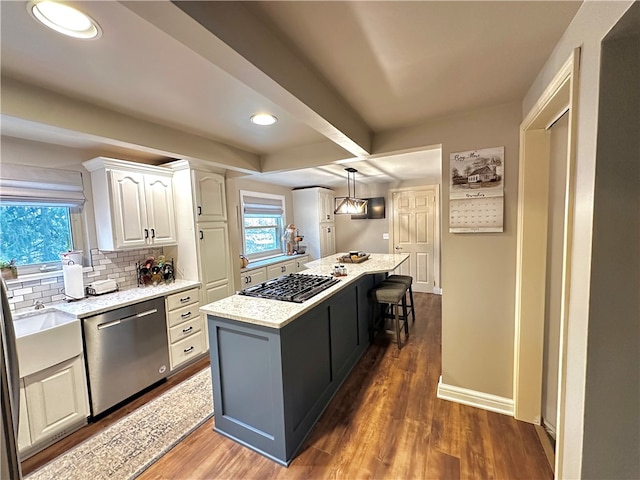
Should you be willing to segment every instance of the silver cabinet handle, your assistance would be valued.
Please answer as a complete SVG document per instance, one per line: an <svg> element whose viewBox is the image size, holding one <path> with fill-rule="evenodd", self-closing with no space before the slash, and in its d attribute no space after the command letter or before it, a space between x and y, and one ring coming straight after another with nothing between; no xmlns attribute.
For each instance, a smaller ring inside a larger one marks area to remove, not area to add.
<svg viewBox="0 0 640 480"><path fill-rule="evenodd" d="M189 301L191 297L189 296L185 297L184 297L180 299L181 304L182 303L185 303Z"/></svg>
<svg viewBox="0 0 640 480"><path fill-rule="evenodd" d="M183 354L184 352L185 354L189 353L194 350L195 347L194 346L190 346L189 348L183 350Z"/></svg>
<svg viewBox="0 0 640 480"><path fill-rule="evenodd" d="M185 329L182 329L182 331L184 334L188 333L193 330L193 326L191 326Z"/></svg>
<svg viewBox="0 0 640 480"><path fill-rule="evenodd" d="M188 313L181 314L181 318L184 319L189 317L190 315L191 317L192 312L186 312Z"/></svg>

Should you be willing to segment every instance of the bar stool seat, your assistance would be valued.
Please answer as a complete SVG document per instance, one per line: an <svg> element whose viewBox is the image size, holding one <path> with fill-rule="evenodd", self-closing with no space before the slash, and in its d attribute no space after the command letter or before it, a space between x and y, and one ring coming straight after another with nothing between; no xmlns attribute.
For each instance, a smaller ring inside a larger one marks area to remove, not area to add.
<svg viewBox="0 0 640 480"><path fill-rule="evenodd" d="M372 295L376 302L382 305L383 309L382 320L389 318L393 319L394 323L396 338L398 349L402 348L403 344L401 336L401 327L404 327L405 335L405 343L409 335L408 324L408 317L405 315L400 315L400 310L407 291L403 283L383 281L372 290ZM391 310L390 314L387 310Z"/></svg>
<svg viewBox="0 0 640 480"><path fill-rule="evenodd" d="M410 304L407 303L406 298L406 294L403 300L403 313L406 318L410 312L412 316L412 322L415 323L415 317L414 302L412 289L412 285L413 277L406 275L395 275L395 274L387 277L384 281L399 283L403 284L408 291L410 299Z"/></svg>

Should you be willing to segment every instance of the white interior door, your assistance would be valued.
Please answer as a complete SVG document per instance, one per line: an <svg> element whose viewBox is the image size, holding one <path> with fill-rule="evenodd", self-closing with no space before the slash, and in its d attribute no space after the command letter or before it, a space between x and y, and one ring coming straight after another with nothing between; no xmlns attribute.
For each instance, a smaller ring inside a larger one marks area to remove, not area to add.
<svg viewBox="0 0 640 480"><path fill-rule="evenodd" d="M392 247L395 252L409 254L409 260L402 264L398 273L413 276L413 291L432 293L439 288L436 272L437 261L436 257L439 250L436 244L438 237L436 233L436 219L438 186L432 186L428 187L414 187L410 189L399 189L392 192L392 235Z"/></svg>

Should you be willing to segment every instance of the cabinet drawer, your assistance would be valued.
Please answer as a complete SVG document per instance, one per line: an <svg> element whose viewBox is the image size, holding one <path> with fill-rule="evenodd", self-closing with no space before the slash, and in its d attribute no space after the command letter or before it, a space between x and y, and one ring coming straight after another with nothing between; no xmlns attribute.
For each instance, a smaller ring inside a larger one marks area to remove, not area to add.
<svg viewBox="0 0 640 480"><path fill-rule="evenodd" d="M172 369L185 362L186 362L202 353L204 350L204 339L202 331L196 333L182 340L181 340L170 346Z"/></svg>
<svg viewBox="0 0 640 480"><path fill-rule="evenodd" d="M202 322L200 316L196 316L190 320L175 326L169 329L169 342L173 343L192 335L200 331L202 327Z"/></svg>
<svg viewBox="0 0 640 480"><path fill-rule="evenodd" d="M199 315L199 304L191 304L174 310L170 310L167 314L168 322L168 326L171 327L175 326L183 322L193 319Z"/></svg>
<svg viewBox="0 0 640 480"><path fill-rule="evenodd" d="M170 311L183 306L190 305L199 301L199 288L194 288L189 290L167 296L167 309Z"/></svg>

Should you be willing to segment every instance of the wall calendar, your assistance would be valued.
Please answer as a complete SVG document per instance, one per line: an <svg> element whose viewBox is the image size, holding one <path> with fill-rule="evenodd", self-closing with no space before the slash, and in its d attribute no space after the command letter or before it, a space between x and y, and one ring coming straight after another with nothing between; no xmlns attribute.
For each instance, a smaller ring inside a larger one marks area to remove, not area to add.
<svg viewBox="0 0 640 480"><path fill-rule="evenodd" d="M504 174L504 147L494 147L450 154L450 174L449 231L452 233L503 232L504 192L503 188Z"/></svg>

